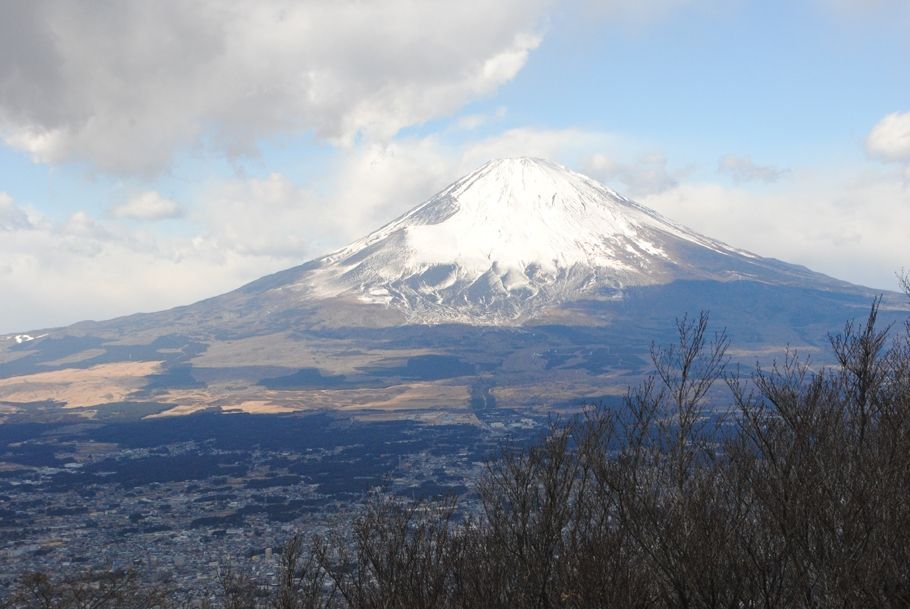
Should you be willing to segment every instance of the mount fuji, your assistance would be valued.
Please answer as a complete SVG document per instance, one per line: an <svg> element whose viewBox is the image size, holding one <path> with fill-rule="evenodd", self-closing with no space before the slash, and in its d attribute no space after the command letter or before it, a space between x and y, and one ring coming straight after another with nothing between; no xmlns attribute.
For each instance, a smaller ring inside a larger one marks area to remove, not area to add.
<svg viewBox="0 0 910 609"><path fill-rule="evenodd" d="M667 340L674 316L707 308L718 327L727 327L742 360L750 363L787 345L815 353L846 319L863 315L877 293L797 266L747 252L689 230L585 176L543 159L516 158L490 161L380 229L328 255L260 279L231 292L184 307L28 333L32 341L0 340L0 407L19 409L30 403L50 403L87 408L126 403L157 404L166 415L213 408L276 412L305 409L430 413L462 411L470 418L494 403L520 409L617 393L645 370L649 343ZM907 316L905 298L886 293L881 314L897 319Z"/></svg>
<svg viewBox="0 0 910 609"><path fill-rule="evenodd" d="M310 298L349 297L366 303L387 305L403 312L408 323L434 323L450 321L469 323L513 323L528 320L548 307L577 298L608 294L615 297L625 287L668 283L676 279L755 280L789 285L813 283L833 288L835 282L801 268L767 260L693 232L624 197L589 178L543 159L519 158L490 161L394 221L361 240L299 269L301 278L282 287Z"/></svg>
<svg viewBox="0 0 910 609"><path fill-rule="evenodd" d="M477 325L517 325L561 315L560 306L580 300L621 300L627 288L664 285L681 280L729 281L742 280L765 284L859 293L865 290L797 266L762 257L702 236L620 195L592 179L551 162L532 158L513 158L490 161L390 223L354 243L309 263L263 278L221 298L204 302L203 309L208 315L214 306L237 324L250 323L245 311L258 318L261 311L292 317L307 325L327 314L313 311L321 303L331 303L329 317L359 305L370 305L371 316L343 315L336 321L342 325L392 325L458 323ZM205 323L204 316L191 315L195 324ZM296 314L306 310L309 320Z"/></svg>

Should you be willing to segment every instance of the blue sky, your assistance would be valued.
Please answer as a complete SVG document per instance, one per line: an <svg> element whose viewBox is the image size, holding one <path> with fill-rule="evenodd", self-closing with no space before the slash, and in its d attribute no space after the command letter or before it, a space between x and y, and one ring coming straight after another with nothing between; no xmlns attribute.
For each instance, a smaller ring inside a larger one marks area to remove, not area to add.
<svg viewBox="0 0 910 609"><path fill-rule="evenodd" d="M896 288L895 272L910 264L906 235L910 211L910 7L899 0L720 1L655 0L462 2L296 3L124 2L105 10L56 1L12 5L0 27L0 332L12 332L189 303L329 251L382 224L486 160L501 156L545 156L586 173L680 222L738 247L808 266L836 277L882 289Z"/></svg>

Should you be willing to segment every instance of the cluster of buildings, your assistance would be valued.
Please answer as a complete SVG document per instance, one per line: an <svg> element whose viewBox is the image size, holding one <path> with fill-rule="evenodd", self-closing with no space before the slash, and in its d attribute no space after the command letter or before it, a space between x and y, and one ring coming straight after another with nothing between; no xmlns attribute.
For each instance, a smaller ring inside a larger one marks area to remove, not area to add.
<svg viewBox="0 0 910 609"><path fill-rule="evenodd" d="M146 579L167 584L170 589L199 592L217 586L225 569L246 573L266 582L276 578L280 551L295 531L317 536L354 516L364 491L346 491L343 485L333 484L331 494L309 476L288 475L288 469L275 468L275 463L294 463L301 459L326 463L328 471L338 471L339 450L307 450L301 453L256 451L245 453L248 461L241 470L213 474L203 478L135 484L134 478L126 485L123 472L112 466L111 471L100 471L97 464L122 464L141 477L143 463L161 463L153 458L164 454L175 456L217 451L191 442L152 448L79 452L80 457L59 467L23 467L4 472L0 484L0 591L23 575L35 571L58 574L134 569ZM426 450L398 455L389 471L376 483L383 491L421 500L437 489L465 489L459 485L477 476L482 466L466 448L453 454L432 454Z"/></svg>

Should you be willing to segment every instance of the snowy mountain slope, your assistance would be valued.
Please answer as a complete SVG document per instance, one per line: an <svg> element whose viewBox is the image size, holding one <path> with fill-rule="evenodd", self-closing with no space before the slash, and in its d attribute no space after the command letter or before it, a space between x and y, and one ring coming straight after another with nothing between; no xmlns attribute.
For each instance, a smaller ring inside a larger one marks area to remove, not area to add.
<svg viewBox="0 0 910 609"><path fill-rule="evenodd" d="M461 322L486 324L519 323L560 302L584 298L617 298L626 287L668 283L677 279L749 279L790 285L806 283L846 285L802 268L759 257L695 233L622 196L587 177L542 159L518 158L491 161L374 233L318 260L281 275L282 281L253 283L296 300L344 299L389 307L401 312L409 323Z"/></svg>

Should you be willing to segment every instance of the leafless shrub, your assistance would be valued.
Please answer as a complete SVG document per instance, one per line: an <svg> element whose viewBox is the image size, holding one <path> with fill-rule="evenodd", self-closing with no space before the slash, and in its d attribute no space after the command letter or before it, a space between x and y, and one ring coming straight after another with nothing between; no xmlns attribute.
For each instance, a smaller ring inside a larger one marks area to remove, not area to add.
<svg viewBox="0 0 910 609"><path fill-rule="evenodd" d="M103 572L92 572L73 575L60 579L54 579L46 574L34 573L23 576L6 599L0 599L0 606L11 609L154 609L166 607L166 593L163 589L140 582L136 571Z"/></svg>
<svg viewBox="0 0 910 609"><path fill-rule="evenodd" d="M545 439L529 448L508 452L491 464L478 486L480 510L460 516L454 502L412 504L377 495L348 527L308 544L295 535L281 554L279 583L269 589L236 575L224 580L223 607L233 609L474 609L701 608L708 609L909 607L910 599L910 329L878 328L879 299L863 324L850 323L829 341L837 365L820 371L792 353L749 378L726 374L728 337L722 332L710 337L707 314L677 321L677 342L667 348L651 347L654 374L628 393L623 412L594 407L571 421L553 424ZM90 585L74 580L55 582L42 575L26 576L1 607L43 609L166 606L160 593L141 590L132 574ZM724 386L730 391L726 412L706 406Z"/></svg>

